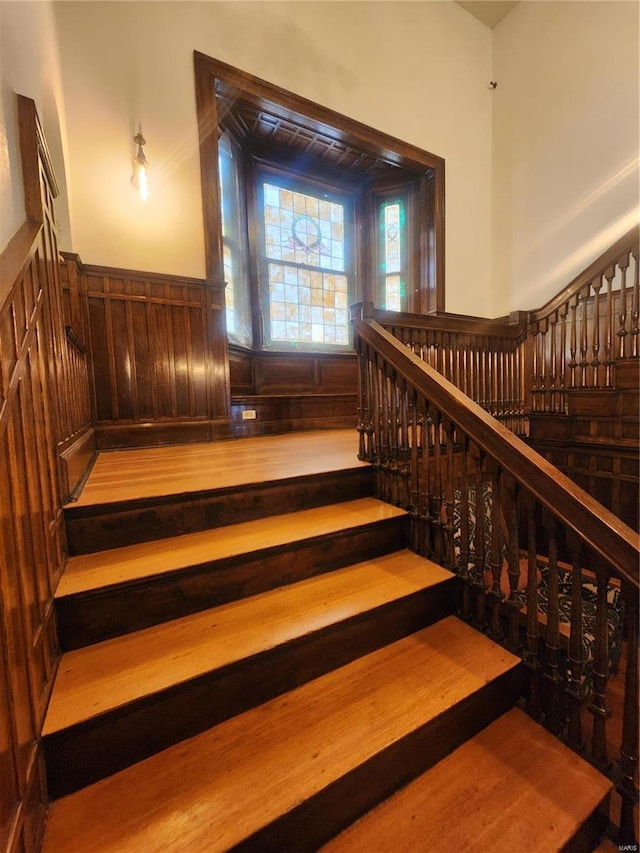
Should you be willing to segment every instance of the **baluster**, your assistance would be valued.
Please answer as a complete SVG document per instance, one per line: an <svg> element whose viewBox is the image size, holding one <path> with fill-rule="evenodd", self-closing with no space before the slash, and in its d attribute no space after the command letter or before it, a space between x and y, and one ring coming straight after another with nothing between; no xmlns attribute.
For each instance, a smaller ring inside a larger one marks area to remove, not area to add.
<svg viewBox="0 0 640 853"><path fill-rule="evenodd" d="M637 594L633 587L623 582L622 589L625 605L627 651L621 749L620 754L620 764L621 776L617 787L622 799L618 844L634 844L637 840L635 836L636 826L634 811L638 800L638 793L636 785L636 775L638 763L638 607Z"/></svg>
<svg viewBox="0 0 640 853"><path fill-rule="evenodd" d="M619 307L618 321L619 327L617 334L619 338L619 357L623 359L626 358L626 337L628 333L626 328L627 314L626 277L629 262L629 254L627 253L617 262L621 272L621 283L619 295L620 302Z"/></svg>
<svg viewBox="0 0 640 853"><path fill-rule="evenodd" d="M591 753L592 760L602 771L606 770L608 765L606 743L606 721L611 712L606 703L606 689L608 678L608 640L607 617L607 595L608 575L602 576L598 570L597 577L596 615L593 664L593 692L588 707L593 716L593 723Z"/></svg>
<svg viewBox="0 0 640 853"><path fill-rule="evenodd" d="M379 363L378 370L380 409L380 441L379 454L380 496L383 501L390 502L389 479L389 422L388 385L385 367L383 363Z"/></svg>
<svg viewBox="0 0 640 853"><path fill-rule="evenodd" d="M547 622L545 636L546 658L546 666L543 675L549 686L549 699L545 717L545 723L548 729L557 735L562 727L562 720L560 706L560 688L562 681L559 669L560 652L559 643L559 599L558 568L557 561L558 551L556 535L556 522L550 512L544 511L544 522L549 544L547 594L548 599Z"/></svg>
<svg viewBox="0 0 640 853"><path fill-rule="evenodd" d="M579 365L580 369L579 378L581 387L587 387L587 373L588 363L587 359L588 341L588 301L591 285L589 284L578 293L582 309L580 313L580 332L579 336L580 344L580 360Z"/></svg>
<svg viewBox="0 0 640 853"><path fill-rule="evenodd" d="M549 360L549 409L552 413L557 411L556 388L557 375L556 350L556 328L558 317L557 312L554 312L549 319L549 341L550 345Z"/></svg>
<svg viewBox="0 0 640 853"><path fill-rule="evenodd" d="M434 560L441 565L445 563L445 551L443 537L443 528L442 511L443 499L441 446L442 428L441 412L433 409L432 420L432 426L434 434L434 444L433 487L431 495L431 509L432 541L434 545Z"/></svg>
<svg viewBox="0 0 640 853"><path fill-rule="evenodd" d="M419 421L417 392L412 389L410 409L411 414L410 451L411 458L410 471L410 545L412 551L420 552L419 518L420 514L419 493Z"/></svg>
<svg viewBox="0 0 640 853"><path fill-rule="evenodd" d="M502 483L503 475L494 469L491 474L491 492L492 496L491 511L491 540L489 561L492 583L489 593L492 600L491 625L490 633L493 639L498 642L502 641L504 635L501 622L501 604L504 597L501 587L502 565L503 567L502 552L501 519L502 493Z"/></svg>
<svg viewBox="0 0 640 853"><path fill-rule="evenodd" d="M390 408L389 419L390 441L390 502L395 505L399 505L399 456L398 435L399 425L398 402L398 385L394 370L390 367L387 372L387 384L389 396Z"/></svg>
<svg viewBox="0 0 640 853"><path fill-rule="evenodd" d="M577 363L576 359L577 353L577 313L578 295L576 294L569 300L569 308L571 316L570 347L570 360L569 362L570 376L569 388L576 388L576 373Z"/></svg>
<svg viewBox="0 0 640 853"><path fill-rule="evenodd" d="M611 265L605 273L605 277L607 284L605 312L605 332L604 355L605 376L604 381L605 387L610 387L612 379L611 372L611 367L613 363L613 342L614 338L613 317L613 299L612 294L613 280L615 276L615 265Z"/></svg>
<svg viewBox="0 0 640 853"><path fill-rule="evenodd" d="M582 736L581 706L583 698L583 682L584 659L583 634L583 610L581 548L580 544L573 535L568 535L568 543L572 559L572 577L571 616L568 663L568 679L569 711L568 740L570 745L577 751L582 752L584 748Z"/></svg>
<svg viewBox="0 0 640 853"><path fill-rule="evenodd" d="M593 309L592 353L592 359L591 363L592 371L592 387L600 387L600 368L601 362L599 358L600 344L600 293L603 283L601 275L592 282L592 287L594 292Z"/></svg>
<svg viewBox="0 0 640 853"><path fill-rule="evenodd" d="M369 375L369 380L371 384L372 400L372 431L371 441L372 445L371 449L374 467L374 473L376 488L376 496L381 497L380 484L381 437L381 409L382 405L380 397L380 371L378 365L378 358L377 354L368 351Z"/></svg>
<svg viewBox="0 0 640 853"><path fill-rule="evenodd" d="M640 333L639 323L640 309L640 293L639 270L640 253L637 248L632 252L635 264L632 303L631 320L632 330L631 355L638 358L639 352L639 344L638 340Z"/></svg>
<svg viewBox="0 0 640 853"><path fill-rule="evenodd" d="M507 601L508 607L508 647L514 654L518 654L520 649L519 622L519 615L521 607L521 601L517 594L520 577L519 525L517 504L519 487L514 478L510 477L503 489L506 499L504 503L506 510L509 536L508 553L508 573L510 593Z"/></svg>
<svg viewBox="0 0 640 853"><path fill-rule="evenodd" d="M529 670L529 678L527 700L527 709L530 715L537 719L540 715L538 641L539 622L538 605L537 556L535 518L536 500L530 495L525 495L525 502L527 517L527 568L528 572L527 591L527 609L526 648L522 659Z"/></svg>
<svg viewBox="0 0 640 853"><path fill-rule="evenodd" d="M469 438L464 434L461 443L461 481L459 510L460 518L460 553L458 558L460 570L460 575L463 584L462 591L462 617L469 622L471 618L471 605L469 563L469 485L468 468Z"/></svg>
<svg viewBox="0 0 640 853"><path fill-rule="evenodd" d="M546 318L540 322L540 333L537 339L537 343L539 347L538 360L539 378L538 383L540 402L539 410L545 412L548 408L547 398L548 399L546 383L547 377L546 350L546 346L548 327L548 319Z"/></svg>
<svg viewBox="0 0 640 853"><path fill-rule="evenodd" d="M431 517L430 513L431 499L431 491L430 487L432 460L433 456L431 448L431 429L429 409L429 403L425 400L421 400L422 412L422 457L423 463L422 467L421 512L421 518L423 534L423 542L422 551L427 557L431 557L433 553L431 538Z"/></svg>
<svg viewBox="0 0 640 853"><path fill-rule="evenodd" d="M483 467L485 456L479 449L475 461L475 497L474 501L475 523L474 546L474 556L472 572L473 585L476 591L476 610L474 622L480 630L484 630L486 625L485 610L485 589L484 574L486 558L485 551L485 533L483 487Z"/></svg>
<svg viewBox="0 0 640 853"><path fill-rule="evenodd" d="M446 444L446 466L444 502L445 516L445 523L443 529L445 541L445 566L452 571L457 570L454 549L454 429L452 421L446 421L444 425L444 433Z"/></svg>
<svg viewBox="0 0 640 853"><path fill-rule="evenodd" d="M409 413L409 395L407 383L404 379L398 388L400 409L399 467L399 491L398 502L400 506L406 509L410 508L410 484L409 480L410 472Z"/></svg>
<svg viewBox="0 0 640 853"><path fill-rule="evenodd" d="M531 411L538 411L538 345L539 325L532 330L531 339L531 356L532 360L531 379Z"/></svg>
<svg viewBox="0 0 640 853"><path fill-rule="evenodd" d="M358 406L359 418L358 422L359 446L358 458L361 460L372 461L370 441L371 433L371 402L369 374L369 360L361 348L362 344L359 341L358 364Z"/></svg>
<svg viewBox="0 0 640 853"><path fill-rule="evenodd" d="M558 411L567 414L567 400L566 396L567 378L567 361L566 357L567 339L567 325L568 303L565 302L558 310L558 314L560 325L560 364L558 372L560 399Z"/></svg>

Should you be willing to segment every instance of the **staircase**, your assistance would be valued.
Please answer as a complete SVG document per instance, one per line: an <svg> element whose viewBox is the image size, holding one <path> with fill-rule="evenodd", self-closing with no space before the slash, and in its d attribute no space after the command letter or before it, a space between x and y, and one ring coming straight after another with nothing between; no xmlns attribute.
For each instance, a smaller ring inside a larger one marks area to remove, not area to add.
<svg viewBox="0 0 640 853"><path fill-rule="evenodd" d="M223 851L406 851L591 850L603 828L599 807L610 793L611 783L515 707L522 688L523 668L518 659L456 617L457 579L445 569L408 550L405 512L374 499L372 470L355 462L336 470L275 478L264 482L80 505L67 509L69 538L74 552L56 595L59 632L64 651L43 732L51 804L43 847L44 853L126 853Z"/></svg>

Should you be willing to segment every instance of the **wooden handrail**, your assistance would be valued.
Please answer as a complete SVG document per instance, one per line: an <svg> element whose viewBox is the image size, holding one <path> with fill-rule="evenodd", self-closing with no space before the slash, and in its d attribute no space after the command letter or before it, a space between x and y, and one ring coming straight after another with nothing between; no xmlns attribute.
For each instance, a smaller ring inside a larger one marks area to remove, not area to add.
<svg viewBox="0 0 640 853"><path fill-rule="evenodd" d="M21 278L23 271L31 262L38 240L42 226L36 221L29 219L23 223L0 256L0 313L9 299L14 286Z"/></svg>
<svg viewBox="0 0 640 853"><path fill-rule="evenodd" d="M543 506L607 563L618 577L624 579L638 589L640 552L637 534L520 439L499 423L465 395L401 344L376 321L361 317L354 319L355 335L375 348L400 377L433 403L445 417L460 428L488 455L493 459L518 482L524 484L527 490Z"/></svg>
<svg viewBox="0 0 640 853"><path fill-rule="evenodd" d="M498 337L513 341L521 339L526 334L526 312L515 312L507 323L503 318L491 319L441 312L435 314L421 315L405 312L398 312L380 309L375 309L373 316L378 323L386 327L400 327L410 329L420 329L460 333L459 334Z"/></svg>
<svg viewBox="0 0 640 853"><path fill-rule="evenodd" d="M617 262L624 253L637 250L640 242L640 226L636 225L619 239L577 276L562 290L542 307L529 312L529 322L531 323L539 321L548 317L562 305L579 293L583 288L597 277L604 274L607 269Z"/></svg>

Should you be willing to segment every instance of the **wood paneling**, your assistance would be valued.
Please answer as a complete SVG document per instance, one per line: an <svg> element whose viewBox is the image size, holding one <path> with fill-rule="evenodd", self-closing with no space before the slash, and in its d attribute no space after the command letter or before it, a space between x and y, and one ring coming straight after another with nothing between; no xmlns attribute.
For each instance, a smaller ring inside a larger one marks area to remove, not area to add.
<svg viewBox="0 0 640 853"><path fill-rule="evenodd" d="M58 465L58 446L87 425L87 393L79 363L71 355L65 334L53 205L57 189L33 102L20 96L18 113L27 221L2 255L0 278L0 504L0 776L0 850L19 850L35 853L39 847L46 806L39 742L41 727L58 660L56 632L52 606L53 593L64 565L65 549L61 507L62 481Z"/></svg>
<svg viewBox="0 0 640 853"><path fill-rule="evenodd" d="M223 286L203 280L84 265L74 256L65 256L68 278L79 277L80 302L86 305L87 340L93 372L95 419L98 447L170 443L174 441L205 440L228 433L228 368L223 312Z"/></svg>

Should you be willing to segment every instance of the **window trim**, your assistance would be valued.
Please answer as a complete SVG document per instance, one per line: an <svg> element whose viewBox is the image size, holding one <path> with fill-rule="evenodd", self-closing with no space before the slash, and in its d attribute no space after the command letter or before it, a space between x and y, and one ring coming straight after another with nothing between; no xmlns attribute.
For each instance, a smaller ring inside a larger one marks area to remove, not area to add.
<svg viewBox="0 0 640 853"><path fill-rule="evenodd" d="M194 50L195 81L203 207L206 277L213 283L224 282L221 230L219 226L218 123L217 87L258 107L262 106L284 117L298 116L304 118L305 124L326 132L328 128L339 140L359 149L384 158L416 176L420 182L421 209L417 212L424 224L419 237L421 264L419 278L419 311L426 314L444 310L445 218L444 212L445 166L444 159L374 129L199 52ZM365 288L372 285L365 280Z"/></svg>

